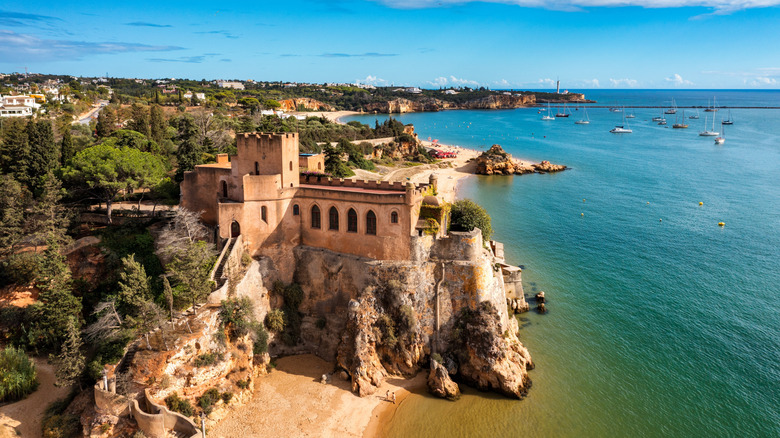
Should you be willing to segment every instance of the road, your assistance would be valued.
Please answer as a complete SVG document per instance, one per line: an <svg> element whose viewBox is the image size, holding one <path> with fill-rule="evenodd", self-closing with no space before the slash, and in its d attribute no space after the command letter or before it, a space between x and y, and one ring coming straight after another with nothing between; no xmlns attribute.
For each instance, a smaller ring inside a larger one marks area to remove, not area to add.
<svg viewBox="0 0 780 438"><path fill-rule="evenodd" d="M74 124L78 124L87 125L92 119L96 119L99 112L101 110L110 102L106 100L99 100L97 105L91 110L87 113L78 119Z"/></svg>

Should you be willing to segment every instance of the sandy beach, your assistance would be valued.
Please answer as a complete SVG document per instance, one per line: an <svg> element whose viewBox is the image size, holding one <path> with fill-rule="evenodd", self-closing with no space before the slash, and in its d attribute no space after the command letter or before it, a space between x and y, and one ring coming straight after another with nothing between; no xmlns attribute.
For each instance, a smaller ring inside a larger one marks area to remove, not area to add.
<svg viewBox="0 0 780 438"><path fill-rule="evenodd" d="M378 434L385 419L392 415L412 388L425 387L425 372L412 379L389 377L374 395L362 398L351 392L349 381L342 380L338 375L331 375L328 384L319 383L321 376L333 370L333 365L313 355L301 355L281 358L276 361L276 367L267 375L255 379L255 391L253 397L248 403L235 408L217 425L209 431L209 436L226 438L264 436L323 437L372 437ZM385 399L387 391L396 393L396 404Z"/></svg>

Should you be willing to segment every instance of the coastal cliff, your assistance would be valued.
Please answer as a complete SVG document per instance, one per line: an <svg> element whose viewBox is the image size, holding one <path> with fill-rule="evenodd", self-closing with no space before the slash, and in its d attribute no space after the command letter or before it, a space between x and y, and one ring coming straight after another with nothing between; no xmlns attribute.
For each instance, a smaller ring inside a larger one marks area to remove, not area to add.
<svg viewBox="0 0 780 438"><path fill-rule="evenodd" d="M388 113L398 113L438 111L448 109L508 109L532 106L536 104L536 96L532 95L511 95L497 94L475 99L468 100L461 102L454 102L428 97L423 97L419 99L413 100L405 98L398 98L386 101L369 103L364 106L365 112Z"/></svg>
<svg viewBox="0 0 780 438"><path fill-rule="evenodd" d="M335 109L330 105L314 99L308 98L294 98L290 99L279 100L280 105L279 109L283 111L297 111L301 110L312 111L331 111Z"/></svg>
<svg viewBox="0 0 780 438"><path fill-rule="evenodd" d="M559 165L553 164L548 161L532 164L523 163L513 159L511 155L505 152L501 146L496 144L476 158L476 168L475 173L485 175L505 175L535 173L549 173L562 171L568 168L564 165Z"/></svg>

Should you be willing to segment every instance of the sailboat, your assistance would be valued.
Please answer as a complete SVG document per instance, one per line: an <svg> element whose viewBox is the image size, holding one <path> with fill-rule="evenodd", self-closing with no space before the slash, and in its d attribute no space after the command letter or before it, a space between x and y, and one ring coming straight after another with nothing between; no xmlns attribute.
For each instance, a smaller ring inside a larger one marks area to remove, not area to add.
<svg viewBox="0 0 780 438"><path fill-rule="evenodd" d="M732 120L730 109L729 111L729 115L728 119L724 120L721 121L722 125L733 125L733 118Z"/></svg>
<svg viewBox="0 0 780 438"><path fill-rule="evenodd" d="M570 116L570 113L565 112L567 111L567 109L566 105L564 102L562 109L557 113L556 113L555 117L565 118Z"/></svg>
<svg viewBox="0 0 780 438"><path fill-rule="evenodd" d="M725 142L725 128L723 127L724 123L722 123L721 130L721 132L719 136L715 138L715 144L719 144L718 145L726 143Z"/></svg>
<svg viewBox="0 0 780 438"><path fill-rule="evenodd" d="M665 111L665 114L676 114L677 112L677 108L674 99L672 99L671 106L671 108Z"/></svg>
<svg viewBox="0 0 780 438"><path fill-rule="evenodd" d="M675 122L672 127L676 129L688 128L690 126L684 123L685 119L685 114L683 109L681 120L677 120L677 116Z"/></svg>
<svg viewBox="0 0 780 438"><path fill-rule="evenodd" d="M575 121L575 124L589 124L590 122L586 107L583 107L585 117L586 118Z"/></svg>
<svg viewBox="0 0 780 438"><path fill-rule="evenodd" d="M689 116L689 119L699 119L699 113L697 108L696 110L696 114L694 115Z"/></svg>
<svg viewBox="0 0 780 438"><path fill-rule="evenodd" d="M633 108L631 113L626 115L626 118L636 118L635 113L634 115ZM625 111L625 108L624 109Z"/></svg>
<svg viewBox="0 0 780 438"><path fill-rule="evenodd" d="M626 121L625 114L623 114L623 125L619 125L609 131L609 132L614 133L622 134L623 133L631 133L633 132L628 125Z"/></svg>
<svg viewBox="0 0 780 438"><path fill-rule="evenodd" d="M714 128L714 123L715 121L713 116L712 130L707 131L707 117L705 117L705 129L699 133L699 136L718 136L719 132L715 131Z"/></svg>
<svg viewBox="0 0 780 438"><path fill-rule="evenodd" d="M709 104L709 100L708 103L708 108L707 108L703 111L708 112L716 112L718 111L715 97L713 97L712 105L710 108Z"/></svg>
<svg viewBox="0 0 780 438"><path fill-rule="evenodd" d="M661 112L661 115L657 117L653 117L651 120L655 122L659 122L659 124L663 123L664 125L666 122L666 120L663 113L663 109Z"/></svg>
<svg viewBox="0 0 780 438"><path fill-rule="evenodd" d="M548 103L547 115L543 116L541 119L541 120L546 121L555 120L555 117L551 116L550 104Z"/></svg>

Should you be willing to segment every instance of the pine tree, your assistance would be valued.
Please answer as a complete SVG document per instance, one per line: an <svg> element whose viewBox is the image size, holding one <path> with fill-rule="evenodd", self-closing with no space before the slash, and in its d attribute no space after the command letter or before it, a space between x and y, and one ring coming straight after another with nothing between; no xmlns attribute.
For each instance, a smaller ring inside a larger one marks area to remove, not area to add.
<svg viewBox="0 0 780 438"><path fill-rule="evenodd" d="M128 124L128 128L144 135L148 138L151 134L150 129L149 111L147 107L138 103L134 103L131 108L131 120Z"/></svg>
<svg viewBox="0 0 780 438"><path fill-rule="evenodd" d="M207 297L211 291L212 284L209 280L209 267L212 260L210 251L207 244L202 241L186 243L183 248L176 253L168 267L169 274L176 283L176 288L179 295L194 307L199 302Z"/></svg>
<svg viewBox="0 0 780 438"><path fill-rule="evenodd" d="M40 120L36 121L30 120L27 126L27 131L29 146L29 151L28 178L33 192L36 196L40 194L43 182L41 177L57 167L59 163L59 148L55 141L51 121L47 120Z"/></svg>
<svg viewBox="0 0 780 438"><path fill-rule="evenodd" d="M165 137L166 124L162 109L159 105L152 105L150 111L150 125L151 139L160 145Z"/></svg>
<svg viewBox="0 0 780 438"><path fill-rule="evenodd" d="M75 149L71 133L70 127L66 127L63 132L63 135L60 146L60 162L61 166L65 166L70 159L75 155Z"/></svg>
<svg viewBox="0 0 780 438"><path fill-rule="evenodd" d="M14 247L22 237L24 232L24 199L22 186L10 175L0 175L0 256L6 256L13 253Z"/></svg>
<svg viewBox="0 0 780 438"><path fill-rule="evenodd" d="M202 163L202 155L203 151L201 146L197 141L197 128L191 116L183 116L179 118L178 127L178 137L179 143L177 151L177 156L178 166L176 176L177 181L182 181L184 172L193 170L195 166Z"/></svg>
<svg viewBox="0 0 780 438"><path fill-rule="evenodd" d="M72 284L71 273L65 261L65 257L60 254L60 247L54 239L48 241L48 247L44 252L38 269L39 273L37 284L41 291L39 297L40 304L36 306L33 312L33 317L37 322L36 327L40 332L42 338L38 340L42 345L50 347L60 344L67 332L69 320L73 318L77 324L82 308L81 300L72 294Z"/></svg>
<svg viewBox="0 0 780 438"><path fill-rule="evenodd" d="M65 329L64 341L60 352L56 357L50 354L50 359L56 366L55 374L56 378L55 386L62 387L71 385L78 380L84 370L85 360L84 356L81 350L83 345L78 326L74 317L69 317Z"/></svg>
<svg viewBox="0 0 780 438"><path fill-rule="evenodd" d="M69 212L60 202L64 194L61 183L50 169L41 179L41 194L32 209L32 214L27 223L27 233L35 236L35 242L53 241L60 246L69 244L70 240L66 234L70 224L71 217Z"/></svg>
<svg viewBox="0 0 780 438"><path fill-rule="evenodd" d="M145 303L151 300L151 295L150 283L143 266L135 260L134 253L125 257L121 260L122 268L118 285L119 289L118 293L117 304L118 310L125 315L137 316Z"/></svg>
<svg viewBox="0 0 780 438"><path fill-rule="evenodd" d="M169 317L170 321L173 321L173 311L174 299L173 292L167 277L163 276L164 295L169 311Z"/></svg>
<svg viewBox="0 0 780 438"><path fill-rule="evenodd" d="M116 119L115 114L111 107L106 106L99 112L96 125L95 132L97 137L102 139L111 135L115 130Z"/></svg>
<svg viewBox="0 0 780 438"><path fill-rule="evenodd" d="M28 185L28 166L30 155L30 151L25 120L18 118L13 118L8 120L4 120L2 126L2 142L0 142L0 173L13 175L14 179L24 186Z"/></svg>

